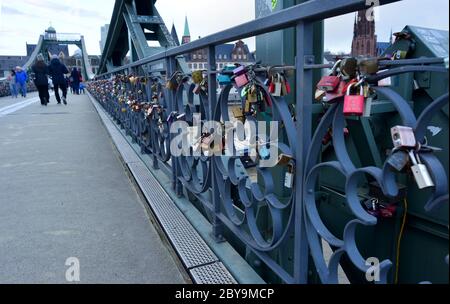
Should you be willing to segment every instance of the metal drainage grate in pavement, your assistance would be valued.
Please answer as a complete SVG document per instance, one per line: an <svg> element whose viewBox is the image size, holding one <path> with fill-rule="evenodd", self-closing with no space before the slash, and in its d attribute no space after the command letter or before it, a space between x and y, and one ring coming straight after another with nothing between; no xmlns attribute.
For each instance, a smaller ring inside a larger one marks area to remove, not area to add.
<svg viewBox="0 0 450 304"><path fill-rule="evenodd" d="M195 283L202 284L233 284L237 283L233 277L207 245L194 228L151 173L147 167L132 148L100 105L89 95L92 102L116 146L147 200L167 236L186 267L190 272Z"/></svg>
<svg viewBox="0 0 450 304"><path fill-rule="evenodd" d="M180 210L176 207L170 198L165 192L161 186L151 174L146 166L141 163L132 163L128 165L135 178L143 192L170 240L186 266L189 269L211 263L216 262L218 259L184 216Z"/></svg>
<svg viewBox="0 0 450 304"><path fill-rule="evenodd" d="M227 270L221 262L217 262L215 263L195 268L190 271L192 276L197 284L235 284L237 283L234 278L230 275L225 275L225 272L229 274Z"/></svg>

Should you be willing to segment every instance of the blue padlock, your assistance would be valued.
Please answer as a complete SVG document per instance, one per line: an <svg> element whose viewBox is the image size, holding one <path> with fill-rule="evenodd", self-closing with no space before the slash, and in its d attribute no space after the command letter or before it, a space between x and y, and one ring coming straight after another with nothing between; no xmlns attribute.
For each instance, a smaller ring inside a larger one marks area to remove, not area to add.
<svg viewBox="0 0 450 304"><path fill-rule="evenodd" d="M268 160L270 157L270 153L269 149L265 146L264 146L259 149L259 154L260 158L264 160Z"/></svg>
<svg viewBox="0 0 450 304"><path fill-rule="evenodd" d="M219 74L217 80L218 78L219 85L223 85L222 86L231 84L231 80L230 76L221 74Z"/></svg>

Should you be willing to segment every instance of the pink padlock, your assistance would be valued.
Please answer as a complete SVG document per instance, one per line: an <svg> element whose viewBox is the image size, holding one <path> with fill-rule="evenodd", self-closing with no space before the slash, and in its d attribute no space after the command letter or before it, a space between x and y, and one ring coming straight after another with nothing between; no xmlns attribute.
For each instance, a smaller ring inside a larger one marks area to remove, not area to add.
<svg viewBox="0 0 450 304"><path fill-rule="evenodd" d="M347 94L344 98L343 113L346 116L361 116L364 114L365 100L364 94L364 90L362 84L360 87L360 95L350 95L351 89L355 84L351 84L347 89Z"/></svg>
<svg viewBox="0 0 450 304"><path fill-rule="evenodd" d="M246 73L246 69L245 66L240 66L236 68L233 71L234 75L239 76Z"/></svg>
<svg viewBox="0 0 450 304"><path fill-rule="evenodd" d="M248 84L249 82L249 81L246 74L241 74L243 75L236 76L234 79L236 84L239 88L244 86Z"/></svg>

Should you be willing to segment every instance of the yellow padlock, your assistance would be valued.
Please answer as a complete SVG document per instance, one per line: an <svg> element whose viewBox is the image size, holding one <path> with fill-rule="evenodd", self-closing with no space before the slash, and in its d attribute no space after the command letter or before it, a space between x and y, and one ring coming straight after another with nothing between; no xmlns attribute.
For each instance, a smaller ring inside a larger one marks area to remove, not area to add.
<svg viewBox="0 0 450 304"><path fill-rule="evenodd" d="M192 79L195 84L199 84L202 83L203 79L203 71L200 70L192 72Z"/></svg>

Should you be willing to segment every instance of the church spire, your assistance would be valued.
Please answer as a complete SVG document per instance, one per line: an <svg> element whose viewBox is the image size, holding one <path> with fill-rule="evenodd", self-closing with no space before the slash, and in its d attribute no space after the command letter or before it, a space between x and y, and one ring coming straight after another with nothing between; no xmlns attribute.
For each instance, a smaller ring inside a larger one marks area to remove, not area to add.
<svg viewBox="0 0 450 304"><path fill-rule="evenodd" d="M182 44L185 44L190 42L191 41L191 37L189 27L187 16L185 18L185 22L184 33L182 39Z"/></svg>
<svg viewBox="0 0 450 304"><path fill-rule="evenodd" d="M188 19L186 15L185 20L184 35L184 36L189 37L191 36L190 33Z"/></svg>
<svg viewBox="0 0 450 304"><path fill-rule="evenodd" d="M367 17L368 12L365 10L360 10L356 15L356 22L354 25L354 35L352 43L352 56L368 56L375 57L377 54L377 38L375 34L375 20Z"/></svg>
<svg viewBox="0 0 450 304"><path fill-rule="evenodd" d="M175 26L175 24L173 23L171 31L171 35L175 41L176 45L179 46L180 44L180 43L177 32Z"/></svg>

